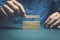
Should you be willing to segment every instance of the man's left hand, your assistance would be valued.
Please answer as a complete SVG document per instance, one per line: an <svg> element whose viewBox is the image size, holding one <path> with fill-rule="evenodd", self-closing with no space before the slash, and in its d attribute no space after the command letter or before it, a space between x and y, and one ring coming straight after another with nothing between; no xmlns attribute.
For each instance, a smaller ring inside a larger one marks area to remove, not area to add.
<svg viewBox="0 0 60 40"><path fill-rule="evenodd" d="M60 13L58 12L53 13L51 16L49 16L45 23L45 26L51 28L60 28Z"/></svg>

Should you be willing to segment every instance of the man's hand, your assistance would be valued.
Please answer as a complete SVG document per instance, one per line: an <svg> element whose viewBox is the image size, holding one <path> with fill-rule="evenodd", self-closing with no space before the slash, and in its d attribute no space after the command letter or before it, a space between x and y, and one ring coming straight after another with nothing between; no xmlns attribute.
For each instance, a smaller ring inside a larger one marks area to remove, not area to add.
<svg viewBox="0 0 60 40"><path fill-rule="evenodd" d="M60 16L59 12L56 12L54 13L50 16L48 18L45 23L45 26L51 28L60 28Z"/></svg>
<svg viewBox="0 0 60 40"><path fill-rule="evenodd" d="M4 16L8 16L12 17L19 16L25 16L26 14L25 10L24 9L24 8L21 3L20 3L15 0L8 0L10 1L6 1L8 2L2 6L4 7L0 8L1 15L2 14Z"/></svg>

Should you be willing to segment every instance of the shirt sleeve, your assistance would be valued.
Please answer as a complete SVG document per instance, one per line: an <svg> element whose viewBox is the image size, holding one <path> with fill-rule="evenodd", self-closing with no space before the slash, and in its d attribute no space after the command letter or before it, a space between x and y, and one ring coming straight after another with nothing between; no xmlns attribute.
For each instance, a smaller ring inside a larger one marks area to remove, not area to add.
<svg viewBox="0 0 60 40"><path fill-rule="evenodd" d="M53 5L54 11L59 12L60 12L60 0L54 0L54 5L53 3L54 7Z"/></svg>

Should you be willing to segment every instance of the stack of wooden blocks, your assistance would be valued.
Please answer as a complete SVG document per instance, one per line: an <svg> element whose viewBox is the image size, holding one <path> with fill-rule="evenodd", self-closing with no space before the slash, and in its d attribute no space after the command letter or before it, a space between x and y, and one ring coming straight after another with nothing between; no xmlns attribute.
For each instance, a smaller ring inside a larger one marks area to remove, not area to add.
<svg viewBox="0 0 60 40"><path fill-rule="evenodd" d="M36 20L34 21L23 21L23 29L39 29L40 27L40 20ZM38 18L39 19L41 17L38 15L26 15L25 18L33 18L37 19Z"/></svg>

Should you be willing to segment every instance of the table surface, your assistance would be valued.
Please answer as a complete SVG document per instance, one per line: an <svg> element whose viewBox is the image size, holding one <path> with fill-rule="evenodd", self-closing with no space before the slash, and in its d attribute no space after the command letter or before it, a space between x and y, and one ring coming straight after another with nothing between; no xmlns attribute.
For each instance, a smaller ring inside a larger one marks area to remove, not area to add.
<svg viewBox="0 0 60 40"><path fill-rule="evenodd" d="M10 24L5 24L3 25L4 26L4 28L7 28L7 29L2 29L2 30L0 30L0 40L60 40L60 30L59 29L46 29L46 28L44 28L44 24L41 24L39 29L36 29L34 30L33 28L32 30L27 30L28 29L24 30L24 29L22 29L22 24L18 24L17 22L16 24L11 24L11 25ZM8 28L12 28L12 29L8 29ZM19 20L18 22L20 22ZM0 25L0 26L2 26ZM6 27L6 26L8 26ZM7 27L9 27L7 28ZM13 28L15 28L13 29ZM20 20L20 19L19 19ZM5 22L6 23L6 22Z"/></svg>
<svg viewBox="0 0 60 40"><path fill-rule="evenodd" d="M18 29L10 29L0 30L0 40L60 40L60 30L58 29L48 29L44 28L44 26L45 25L41 24L40 29L38 29L32 30L34 29L30 30ZM16 24L15 26L17 26ZM20 27L21 27L21 26L20 25Z"/></svg>

